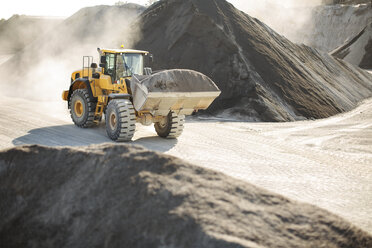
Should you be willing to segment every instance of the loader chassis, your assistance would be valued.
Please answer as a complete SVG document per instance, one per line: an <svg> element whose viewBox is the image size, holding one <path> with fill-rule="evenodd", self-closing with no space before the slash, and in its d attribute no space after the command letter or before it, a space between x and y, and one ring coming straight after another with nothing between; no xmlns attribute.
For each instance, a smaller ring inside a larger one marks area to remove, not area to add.
<svg viewBox="0 0 372 248"><path fill-rule="evenodd" d="M93 57L89 56L83 56L83 68L72 73L71 78L71 83L69 90L63 91L62 98L68 102L68 106L73 122L78 126L84 128L90 127L100 123L105 113L105 118L107 135L114 141L128 141L132 139L135 129L135 123L139 122L145 125L150 125L155 122L155 129L159 136L167 138L176 138L182 133L185 116L182 112L183 103L187 104L189 109L205 109L220 93L218 89L210 79L209 79L217 90L212 98L210 92L204 93L209 97L206 99L195 98L199 104L190 104L189 98L190 92L182 93L183 98L179 102L171 104L176 99L175 94L181 94L177 91L169 96L169 92L162 93L157 92L158 96L148 101L142 96L149 92L141 86L138 78L145 78L144 73L151 73L151 69L144 67L144 57L150 54L146 51L128 49L98 49L100 56L100 69L93 61ZM136 84L135 88L138 92L135 97L131 84L131 80L135 80ZM158 101L157 105L150 104L150 108L142 108L142 106L148 107L147 102L152 103ZM133 102L139 94L138 101ZM138 103L142 104L138 108ZM153 76L147 75L148 78Z"/></svg>

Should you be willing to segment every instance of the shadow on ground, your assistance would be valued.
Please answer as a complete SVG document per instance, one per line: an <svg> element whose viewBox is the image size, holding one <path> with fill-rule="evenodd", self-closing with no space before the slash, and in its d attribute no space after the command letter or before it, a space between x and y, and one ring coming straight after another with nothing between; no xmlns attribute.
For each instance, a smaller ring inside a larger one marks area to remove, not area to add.
<svg viewBox="0 0 372 248"><path fill-rule="evenodd" d="M47 146L84 146L94 144L108 143L119 144L119 143L114 142L107 137L104 125L101 125L97 127L86 129L79 128L72 124L70 125L63 125L39 128L30 130L26 135L17 138L12 141L13 145L37 144ZM148 149L161 152L165 152L171 149L177 144L177 140L165 139L155 136L148 137L142 137L131 142L128 143L144 146Z"/></svg>
<svg viewBox="0 0 372 248"><path fill-rule="evenodd" d="M149 137L143 137L136 140L131 143L143 146L148 149L155 151L161 152L165 152L176 146L176 145L178 141L177 139L166 139L156 136L153 136Z"/></svg>
<svg viewBox="0 0 372 248"><path fill-rule="evenodd" d="M34 129L30 130L26 135L16 138L11 142L15 145L32 144L38 144L48 146L82 146L86 145L103 143L112 141L105 136L104 130L101 126L89 129L85 129L79 128L72 124L70 125L63 125L46 127Z"/></svg>

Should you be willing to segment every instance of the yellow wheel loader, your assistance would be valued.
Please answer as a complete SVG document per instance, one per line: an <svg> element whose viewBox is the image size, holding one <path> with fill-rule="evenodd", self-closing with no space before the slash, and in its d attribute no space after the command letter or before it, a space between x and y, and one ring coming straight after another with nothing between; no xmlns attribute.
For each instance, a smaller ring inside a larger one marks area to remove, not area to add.
<svg viewBox="0 0 372 248"><path fill-rule="evenodd" d="M206 109L219 96L221 92L212 80L206 76L198 72L190 70L164 70L153 73L150 67L144 67L144 60L152 61L152 55L145 51L126 49L98 49L100 60L100 66L93 62L93 56L83 56L83 68L72 73L69 90L63 91L62 96L63 100L67 101L72 120L78 127L87 128L99 124L105 114L105 118L107 135L114 141L130 141L134 134L137 122L147 126L153 124L158 135L165 138L176 138L182 133L186 115L190 115L196 111Z"/></svg>

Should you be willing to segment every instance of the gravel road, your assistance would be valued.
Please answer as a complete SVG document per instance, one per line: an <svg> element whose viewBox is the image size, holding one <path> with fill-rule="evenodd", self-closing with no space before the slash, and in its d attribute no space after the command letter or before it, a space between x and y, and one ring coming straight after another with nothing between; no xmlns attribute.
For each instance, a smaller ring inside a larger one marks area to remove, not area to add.
<svg viewBox="0 0 372 248"><path fill-rule="evenodd" d="M166 140L157 137L153 127L138 126L133 143L142 145L150 149L176 156L198 165L216 170L299 201L310 203L326 209L341 216L372 234L372 99L368 99L353 111L323 120L286 123L260 123L238 122L225 119L203 119L191 118L187 120L184 133L178 140ZM105 133L105 128L103 123L98 127L90 129L80 129L72 125L65 102L38 102L2 97L0 102L3 107L0 123L0 149L23 144L39 144L53 146L78 146L99 143L110 142Z"/></svg>

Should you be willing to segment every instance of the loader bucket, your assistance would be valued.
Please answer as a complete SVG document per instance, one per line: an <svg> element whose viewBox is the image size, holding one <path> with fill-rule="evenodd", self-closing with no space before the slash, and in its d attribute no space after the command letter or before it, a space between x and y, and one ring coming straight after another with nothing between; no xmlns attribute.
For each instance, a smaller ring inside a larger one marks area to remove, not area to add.
<svg viewBox="0 0 372 248"><path fill-rule="evenodd" d="M210 105L221 93L219 89L211 79L203 74L195 71L175 69L162 71L149 76L145 76L133 75L131 82L131 86L134 108L138 111L148 111L154 116L165 116L169 114L170 109L179 115L190 115L195 111L207 109Z"/></svg>

